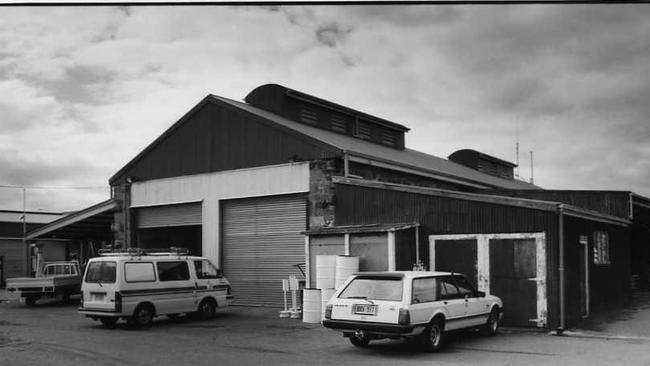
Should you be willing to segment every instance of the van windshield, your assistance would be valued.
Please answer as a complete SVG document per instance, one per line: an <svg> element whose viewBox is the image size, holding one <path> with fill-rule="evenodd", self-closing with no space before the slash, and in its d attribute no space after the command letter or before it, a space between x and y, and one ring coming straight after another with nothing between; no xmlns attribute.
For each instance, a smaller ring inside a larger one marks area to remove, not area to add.
<svg viewBox="0 0 650 366"><path fill-rule="evenodd" d="M115 283L116 277L116 262L112 261L97 261L89 263L86 273L85 282L90 283Z"/></svg>
<svg viewBox="0 0 650 366"><path fill-rule="evenodd" d="M402 278L377 277L375 278L365 277L357 277L340 293L339 298L361 299L374 300L401 301L402 297Z"/></svg>

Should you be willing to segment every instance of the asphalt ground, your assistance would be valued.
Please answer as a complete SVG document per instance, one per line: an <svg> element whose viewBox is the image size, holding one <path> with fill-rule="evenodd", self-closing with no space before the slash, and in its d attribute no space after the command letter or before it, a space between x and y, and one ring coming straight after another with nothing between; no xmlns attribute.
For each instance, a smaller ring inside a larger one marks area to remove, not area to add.
<svg viewBox="0 0 650 366"><path fill-rule="evenodd" d="M433 365L479 364L484 365L650 365L650 338L644 338L642 334L632 334L633 329L626 326L627 333L620 338L604 331L587 329L577 330L570 336L553 336L546 333L509 328L502 329L496 337L484 337L475 332L456 332L446 336L446 345L441 352L432 354L423 352L415 344L399 340L373 341L367 349L354 347L338 333L324 328L319 324L307 324L298 319L279 318L279 309L235 306L219 310L216 318L205 321L183 318L176 320L158 317L152 326L142 329L130 327L121 321L115 329L107 329L97 322L77 314L75 302L65 304L55 301L42 302L33 307L28 307L18 301L16 296L0 290L0 366L25 365L238 365ZM643 319L650 310L643 304L637 303L636 311L631 311L620 321L634 323L630 318ZM613 321L600 326L606 330L617 329L617 322Z"/></svg>

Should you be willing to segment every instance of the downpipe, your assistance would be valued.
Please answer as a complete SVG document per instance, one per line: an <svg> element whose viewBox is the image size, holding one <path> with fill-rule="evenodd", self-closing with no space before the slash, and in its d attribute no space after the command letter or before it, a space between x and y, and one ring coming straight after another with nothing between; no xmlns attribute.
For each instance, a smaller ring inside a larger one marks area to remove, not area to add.
<svg viewBox="0 0 650 366"><path fill-rule="evenodd" d="M564 204L558 204L558 235L559 261L558 265L559 281L560 323L556 331L556 335L562 335L565 329L566 323L565 275L565 253L564 246L565 248L564 237L565 239L564 230Z"/></svg>

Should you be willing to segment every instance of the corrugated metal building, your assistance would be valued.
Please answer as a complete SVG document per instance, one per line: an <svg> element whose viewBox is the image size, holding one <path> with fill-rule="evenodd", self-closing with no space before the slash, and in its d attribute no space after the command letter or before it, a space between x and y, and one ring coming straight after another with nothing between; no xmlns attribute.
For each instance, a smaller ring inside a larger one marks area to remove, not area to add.
<svg viewBox="0 0 650 366"><path fill-rule="evenodd" d="M444 159L409 149L403 144L407 127L278 85L264 85L252 91L243 103L210 94L146 148L109 180L116 208L114 214L115 244L145 247L185 246L218 262L232 282L240 304L277 306L282 303L281 278L302 274L297 265L304 263L309 278L310 261L316 252L367 253L369 266L404 269L420 258L432 268L461 268L472 276L479 287L506 297L520 290L529 293L525 302L515 306L531 310L512 313L511 324L555 327L582 317L601 295L579 276L581 262L596 275L610 276L616 291L629 283L630 241L627 237L632 220L562 200L491 196L491 192L539 191L540 187L512 178L513 164L473 150L462 150ZM580 262L572 244L577 234L581 248L593 248L597 237L601 266L594 269L590 253ZM584 288L583 295L565 295L576 283ZM375 250L387 253L386 262L376 260ZM560 271L563 259L572 267ZM498 258L511 258L503 263L491 263ZM492 272L497 268L507 268L503 273ZM511 295L511 304L520 300Z"/></svg>
<svg viewBox="0 0 650 366"><path fill-rule="evenodd" d="M4 287L5 280L8 278L25 276L29 274L30 269L28 260L32 256L28 251L28 243L23 240L26 232L40 227L63 216L61 213L56 213L37 211L24 211L0 210L0 287ZM62 260L67 249L63 243L51 240L49 241L40 241L34 244L42 250L44 260Z"/></svg>

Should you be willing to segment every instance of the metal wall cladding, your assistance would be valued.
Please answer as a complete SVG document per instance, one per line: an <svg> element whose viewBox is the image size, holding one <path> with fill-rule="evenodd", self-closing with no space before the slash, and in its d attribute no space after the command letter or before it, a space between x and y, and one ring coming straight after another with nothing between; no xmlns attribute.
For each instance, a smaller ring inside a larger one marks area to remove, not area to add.
<svg viewBox="0 0 650 366"><path fill-rule="evenodd" d="M14 277L21 277L25 275L25 260L24 258L26 254L24 244L21 239L0 239L0 256L3 257L3 271L2 276L4 280Z"/></svg>
<svg viewBox="0 0 650 366"><path fill-rule="evenodd" d="M288 131L274 123L216 100L211 100L192 114L186 117L165 133L139 157L111 180L111 186L131 175L140 181L161 178L279 164L298 158L305 161L334 157L333 153L322 149L296 136L295 132Z"/></svg>
<svg viewBox="0 0 650 366"><path fill-rule="evenodd" d="M202 225L202 205L200 201L196 203L179 204L140 208L136 209L137 224L138 228L149 228L175 226L198 225Z"/></svg>
<svg viewBox="0 0 650 366"><path fill-rule="evenodd" d="M337 200L335 221L339 226L395 222L417 222L421 223L420 238L422 251L421 256L424 263L429 263L428 236L435 234L511 233L534 232L546 232L547 264L548 329L557 326L559 322L559 299L557 231L557 212L539 210L530 208L482 202L439 196L342 184L336 184L335 189Z"/></svg>
<svg viewBox="0 0 650 366"><path fill-rule="evenodd" d="M231 283L236 304L256 306L270 306L279 307L283 306L282 279L288 279L291 274L303 281L304 277L295 265L305 263L305 240L301 232L306 230L307 203L304 195L288 195L222 201L222 227L223 269L225 275Z"/></svg>

